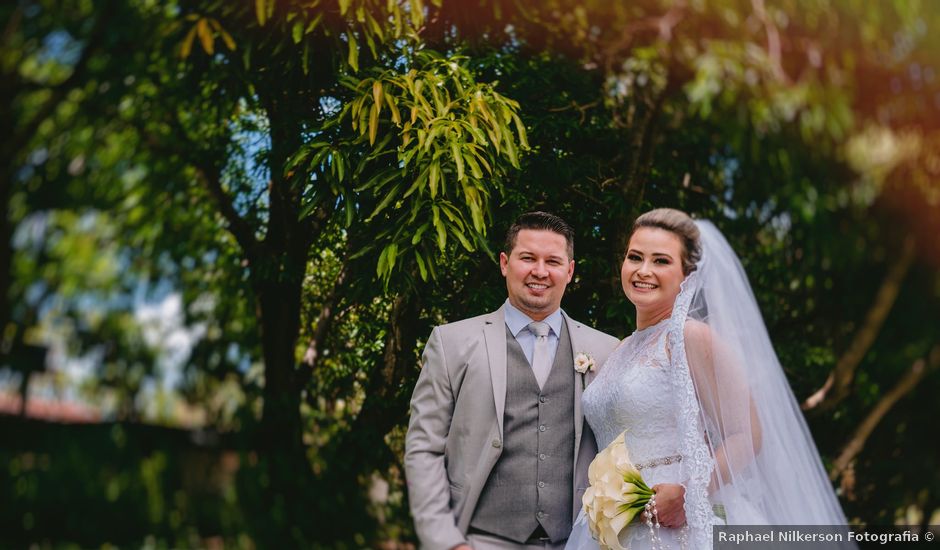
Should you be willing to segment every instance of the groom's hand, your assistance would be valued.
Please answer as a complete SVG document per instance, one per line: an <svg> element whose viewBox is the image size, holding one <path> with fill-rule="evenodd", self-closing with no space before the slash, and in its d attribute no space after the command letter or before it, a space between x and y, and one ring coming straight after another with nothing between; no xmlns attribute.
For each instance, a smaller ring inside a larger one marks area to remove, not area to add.
<svg viewBox="0 0 940 550"><path fill-rule="evenodd" d="M657 514L660 524L666 527L673 528L677 528L683 526L686 521L684 506L684 499L685 489L681 484L664 483L655 485L652 489L655 493Z"/></svg>

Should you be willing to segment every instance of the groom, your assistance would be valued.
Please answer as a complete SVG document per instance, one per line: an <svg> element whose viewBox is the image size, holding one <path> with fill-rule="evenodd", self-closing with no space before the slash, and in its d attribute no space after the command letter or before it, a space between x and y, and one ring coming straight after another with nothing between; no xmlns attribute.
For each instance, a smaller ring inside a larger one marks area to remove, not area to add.
<svg viewBox="0 0 940 550"><path fill-rule="evenodd" d="M422 358L423 367L413 393L405 453L405 465L411 510L422 549L439 550L458 548L490 549L563 548L580 505L587 482L587 468L597 451L594 438L581 413L581 393L595 372L579 373L574 365L592 362L599 368L619 341L569 318L559 306L574 269L572 228L559 217L539 211L521 215L509 230L499 264L508 289L508 299L496 312L436 327L431 333Z"/></svg>

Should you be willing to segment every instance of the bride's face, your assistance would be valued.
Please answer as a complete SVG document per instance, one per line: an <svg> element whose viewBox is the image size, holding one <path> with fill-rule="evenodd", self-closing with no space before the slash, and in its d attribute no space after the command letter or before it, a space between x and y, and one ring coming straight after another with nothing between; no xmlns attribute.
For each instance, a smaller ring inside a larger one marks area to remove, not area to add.
<svg viewBox="0 0 940 550"><path fill-rule="evenodd" d="M634 232L630 240L625 260L621 270L622 284L625 294L638 310L663 311L671 310L685 276L682 269L682 245L679 237L672 232L657 228L640 228Z"/></svg>

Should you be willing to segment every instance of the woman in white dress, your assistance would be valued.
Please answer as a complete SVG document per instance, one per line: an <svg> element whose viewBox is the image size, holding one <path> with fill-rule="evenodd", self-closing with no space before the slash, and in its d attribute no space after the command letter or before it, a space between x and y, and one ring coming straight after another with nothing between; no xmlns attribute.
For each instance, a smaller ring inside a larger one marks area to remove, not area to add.
<svg viewBox="0 0 940 550"><path fill-rule="evenodd" d="M620 533L620 544L633 550L656 548L711 548L712 526L725 524L824 525L845 524L845 519L798 406L774 352L742 266L725 239L710 222L694 221L685 213L670 209L655 209L636 219L621 273L624 292L636 308L638 330L624 340L583 395L583 411L602 450L623 432L629 456L660 501L682 502L682 506L664 506L668 513L659 517L661 528L652 530L642 519L629 525ZM569 538L567 549L596 548L582 511Z"/></svg>

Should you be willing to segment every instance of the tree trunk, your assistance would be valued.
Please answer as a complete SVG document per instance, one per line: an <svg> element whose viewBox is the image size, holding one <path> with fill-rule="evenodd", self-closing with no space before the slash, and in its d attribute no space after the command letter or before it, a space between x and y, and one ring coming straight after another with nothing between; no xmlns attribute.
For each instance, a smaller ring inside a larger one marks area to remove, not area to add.
<svg viewBox="0 0 940 550"><path fill-rule="evenodd" d="M296 545L304 542L291 531L298 526L305 526L304 489L310 477L310 469L304 452L300 411L301 389L297 387L295 372L296 361L294 353L299 331L301 288L301 280L266 281L256 286L264 366L263 411L257 441L261 464L259 475L266 476L267 482L260 483L264 489L262 509L268 512L267 518L255 518L260 537L266 545Z"/></svg>

